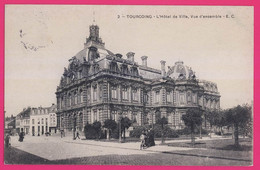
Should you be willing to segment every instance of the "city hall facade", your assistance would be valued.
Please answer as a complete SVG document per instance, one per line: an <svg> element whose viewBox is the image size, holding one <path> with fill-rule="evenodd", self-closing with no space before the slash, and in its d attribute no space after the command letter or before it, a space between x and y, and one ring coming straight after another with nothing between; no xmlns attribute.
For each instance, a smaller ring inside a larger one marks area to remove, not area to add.
<svg viewBox="0 0 260 170"><path fill-rule="evenodd" d="M199 80L195 77L195 72L181 61L177 61L173 66L166 68L165 61L160 61L161 68L160 70L152 68L147 65L148 56L141 56L142 64L135 63L135 53L129 52L124 56L120 54L116 54L106 49L104 44L99 36L99 27L96 25L89 26L90 34L84 45L84 49L79 52L69 60L68 67L65 67L56 92L57 104L57 127L61 130L70 131L76 128L80 130L84 130L84 125L88 123L90 124L96 121L103 123L106 119L113 119L117 121L122 117L127 117L132 120L134 126L140 126L155 123L156 119L160 117L166 117L168 120L168 125L173 128L179 129L184 127L184 123L181 118L189 108L200 108L204 111L211 110L219 110L220 106L220 96L216 84L212 82Z"/></svg>

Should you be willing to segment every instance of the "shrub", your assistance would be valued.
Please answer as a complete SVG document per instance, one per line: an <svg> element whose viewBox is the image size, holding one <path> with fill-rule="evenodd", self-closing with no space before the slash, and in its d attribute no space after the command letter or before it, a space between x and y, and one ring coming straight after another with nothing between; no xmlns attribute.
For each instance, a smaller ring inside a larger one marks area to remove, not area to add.
<svg viewBox="0 0 260 170"><path fill-rule="evenodd" d="M135 128L131 131L130 132L130 137L134 137L139 138L140 137L142 133L146 128L142 126L137 126L139 127L133 127Z"/></svg>
<svg viewBox="0 0 260 170"><path fill-rule="evenodd" d="M84 128L84 132L86 139L100 139L104 136L105 136L101 130L101 123L99 122L94 122L93 124L89 124L87 123Z"/></svg>
<svg viewBox="0 0 260 170"><path fill-rule="evenodd" d="M167 126L166 126L164 130L165 132L165 137L171 138L175 138L179 137L178 133L174 130Z"/></svg>
<svg viewBox="0 0 260 170"><path fill-rule="evenodd" d="M119 139L119 130L117 126L116 129L112 130L111 137L111 138L118 139Z"/></svg>
<svg viewBox="0 0 260 170"><path fill-rule="evenodd" d="M220 136L222 134L220 133L222 132L218 131L216 132L215 133L215 134Z"/></svg>
<svg viewBox="0 0 260 170"><path fill-rule="evenodd" d="M176 138L180 136L179 135L175 130L170 128L170 127L166 125L165 127L164 125L164 132L163 130L164 136L165 137L172 138ZM162 136L162 130L161 125L154 125L154 137L159 138L163 137Z"/></svg>

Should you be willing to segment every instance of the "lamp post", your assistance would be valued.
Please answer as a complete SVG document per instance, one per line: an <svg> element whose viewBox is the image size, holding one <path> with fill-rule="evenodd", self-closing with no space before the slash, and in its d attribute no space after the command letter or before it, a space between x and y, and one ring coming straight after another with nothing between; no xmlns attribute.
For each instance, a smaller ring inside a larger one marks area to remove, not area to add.
<svg viewBox="0 0 260 170"><path fill-rule="evenodd" d="M152 129L154 129L154 112L155 111L151 110L152 120Z"/></svg>
<svg viewBox="0 0 260 170"><path fill-rule="evenodd" d="M76 138L75 132L76 130L76 115L74 115L73 118L73 140L77 139Z"/></svg>
<svg viewBox="0 0 260 170"><path fill-rule="evenodd" d="M118 126L119 132L119 143L123 142L122 141L122 136L121 129L121 125L122 115L120 114L119 113L118 124L119 128Z"/></svg>

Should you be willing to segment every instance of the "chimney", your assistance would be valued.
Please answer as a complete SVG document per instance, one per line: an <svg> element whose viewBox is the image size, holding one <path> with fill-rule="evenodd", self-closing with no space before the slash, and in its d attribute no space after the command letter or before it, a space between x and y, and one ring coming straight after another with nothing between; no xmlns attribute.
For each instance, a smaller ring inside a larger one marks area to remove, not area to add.
<svg viewBox="0 0 260 170"><path fill-rule="evenodd" d="M146 67L147 67L147 58L149 57L145 56L143 56L141 57L142 61L142 65Z"/></svg>
<svg viewBox="0 0 260 170"><path fill-rule="evenodd" d="M167 62L162 60L160 61L161 65L161 74L164 78L166 74L165 67L165 63Z"/></svg>
<svg viewBox="0 0 260 170"><path fill-rule="evenodd" d="M128 60L134 62L134 57L135 53L131 52L128 52L126 55Z"/></svg>

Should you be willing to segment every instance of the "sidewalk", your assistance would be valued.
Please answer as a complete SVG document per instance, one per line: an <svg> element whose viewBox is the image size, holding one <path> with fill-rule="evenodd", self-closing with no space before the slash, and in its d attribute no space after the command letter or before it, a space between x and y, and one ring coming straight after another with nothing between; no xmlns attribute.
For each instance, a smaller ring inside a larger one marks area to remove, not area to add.
<svg viewBox="0 0 260 170"><path fill-rule="evenodd" d="M252 157L252 153L243 152L241 151L219 150L203 148L198 148L178 147L168 146L167 143L187 142L191 141L187 139L188 140L171 140L165 141L165 145L160 145L161 141L156 141L156 146L151 147L143 150L141 150L141 152L146 153L155 153L174 154L178 155L187 156L210 158L229 160L234 160L250 162ZM138 142L117 143L113 142L106 141L106 142L102 141L88 140L73 140L69 138L63 138L62 140L65 142L69 143L73 143L81 145L90 145L104 147L114 148L118 148L126 150L130 150L134 151L135 150L139 150L140 143ZM231 136L230 138L226 138L218 137L218 135L215 139L215 137L210 138L208 137L204 137L201 139L196 139L196 141L220 140L227 139L231 139Z"/></svg>

